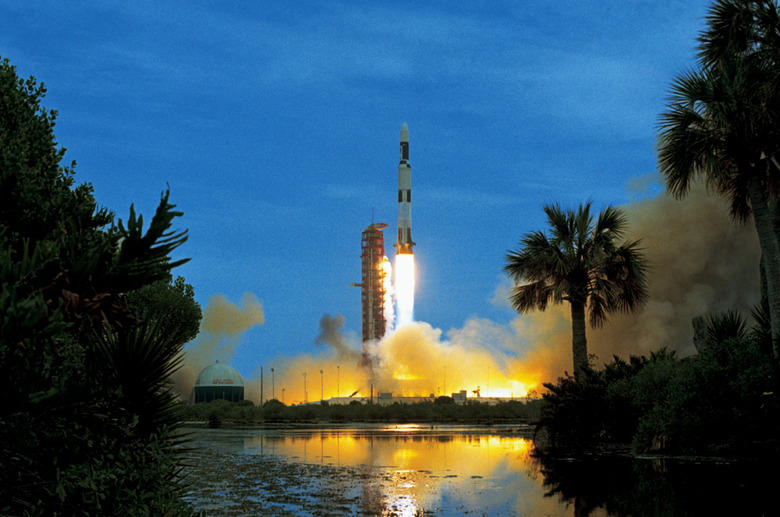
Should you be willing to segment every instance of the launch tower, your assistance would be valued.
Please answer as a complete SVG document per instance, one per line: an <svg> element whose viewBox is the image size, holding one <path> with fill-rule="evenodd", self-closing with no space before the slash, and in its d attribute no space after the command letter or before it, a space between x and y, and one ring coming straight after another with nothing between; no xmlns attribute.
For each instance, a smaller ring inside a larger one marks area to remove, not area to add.
<svg viewBox="0 0 780 517"><path fill-rule="evenodd" d="M384 242L382 230L389 225L382 223L372 223L362 232L361 247L362 279L360 284L352 284L361 287L362 331L362 342L381 339L385 335L386 323L384 312L385 294L383 261L385 257Z"/></svg>

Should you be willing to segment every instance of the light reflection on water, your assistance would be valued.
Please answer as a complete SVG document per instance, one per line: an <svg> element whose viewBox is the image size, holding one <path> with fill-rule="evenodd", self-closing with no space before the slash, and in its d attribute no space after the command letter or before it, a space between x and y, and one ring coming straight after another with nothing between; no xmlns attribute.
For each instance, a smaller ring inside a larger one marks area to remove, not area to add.
<svg viewBox="0 0 780 517"><path fill-rule="evenodd" d="M777 464L689 459L643 460L620 456L538 459L530 456L531 442L516 428L480 428L453 426L375 425L332 428L240 429L199 429L193 432L188 461L191 486L187 499L203 515L377 515L389 516L438 515L604 516L611 515L701 515L705 514L770 515L775 505L772 495L780 479Z"/></svg>
<svg viewBox="0 0 780 517"><path fill-rule="evenodd" d="M243 446L246 451L275 455L310 463L342 465L386 467L403 470L432 470L460 475L489 475L497 468L496 460L504 460L516 469L527 463L530 441L518 435L453 434L448 428L443 430L403 427L372 429L334 429L318 431L268 431L246 439Z"/></svg>
<svg viewBox="0 0 780 517"><path fill-rule="evenodd" d="M364 498L387 501L389 507L395 507L400 515L414 515L418 509L444 506L443 498L460 498L464 506L477 508L483 505L478 500L487 496L493 499L504 494L508 499L517 498L518 490L529 491L517 486L520 480L528 481L523 475L529 462L528 454L531 442L519 436L452 435L451 431L409 426L393 426L367 430L348 429L261 434L244 441L245 451L284 457L296 461L339 466L343 465L360 467L366 470L382 470L384 483L375 487L382 493L367 493L368 487L362 492ZM513 493L506 493L509 486Z"/></svg>
<svg viewBox="0 0 780 517"><path fill-rule="evenodd" d="M495 515L572 515L567 504L543 496L543 483L529 454L532 443L517 431L517 426L499 431L452 426L389 425L315 429L202 430L213 433L242 434L241 454L271 457L294 463L336 468L347 467L357 469L348 480L325 476L319 481L329 488L359 500L364 515L374 514L379 508L384 515L418 515L423 512L437 511L444 515L486 514ZM237 440L231 447L239 448Z"/></svg>

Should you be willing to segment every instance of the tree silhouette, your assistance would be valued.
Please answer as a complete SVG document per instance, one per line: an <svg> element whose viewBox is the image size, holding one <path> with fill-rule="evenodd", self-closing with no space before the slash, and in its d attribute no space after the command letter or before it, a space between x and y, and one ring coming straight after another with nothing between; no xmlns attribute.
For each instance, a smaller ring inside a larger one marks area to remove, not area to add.
<svg viewBox="0 0 780 517"><path fill-rule="evenodd" d="M576 211L564 210L557 205L544 206L550 228L550 236L541 231L530 232L521 241L519 250L507 254L505 270L515 281L510 300L515 309L521 313L546 309L550 303L568 302L571 307L573 364L575 377L582 379L588 366L588 358L585 319L587 308L591 325L596 328L602 326L611 312L629 312L641 309L646 301L646 262L637 241L615 244L623 234L626 226L625 216L619 209L608 207L600 213L595 223L590 212L591 204L587 203Z"/></svg>

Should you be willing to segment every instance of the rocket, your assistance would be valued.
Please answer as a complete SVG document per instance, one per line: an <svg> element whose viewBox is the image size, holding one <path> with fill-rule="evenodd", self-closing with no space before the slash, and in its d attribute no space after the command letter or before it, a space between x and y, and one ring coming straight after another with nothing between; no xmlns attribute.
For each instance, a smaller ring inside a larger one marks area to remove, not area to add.
<svg viewBox="0 0 780 517"><path fill-rule="evenodd" d="M412 247L416 244L412 241L411 234L411 167L409 161L409 149L408 128L405 122L402 126L400 134L400 159L398 167L398 236L396 244L394 245L397 249L397 254L413 254Z"/></svg>

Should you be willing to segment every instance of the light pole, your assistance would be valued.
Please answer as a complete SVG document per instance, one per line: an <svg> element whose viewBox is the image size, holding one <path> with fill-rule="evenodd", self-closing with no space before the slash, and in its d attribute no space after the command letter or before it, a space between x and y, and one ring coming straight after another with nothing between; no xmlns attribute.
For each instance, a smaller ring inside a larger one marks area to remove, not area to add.
<svg viewBox="0 0 780 517"><path fill-rule="evenodd" d="M284 405L284 398L285 388L282 388L282 402Z"/></svg>
<svg viewBox="0 0 780 517"><path fill-rule="evenodd" d="M271 370L272 376L272 398L275 399L275 382L274 369L272 366Z"/></svg>
<svg viewBox="0 0 780 517"><path fill-rule="evenodd" d="M307 389L306 384L306 372L303 372L304 384L304 403L308 403Z"/></svg>
<svg viewBox="0 0 780 517"><path fill-rule="evenodd" d="M337 365L337 398L340 398L340 388L339 381L340 367L341 366Z"/></svg>
<svg viewBox="0 0 780 517"><path fill-rule="evenodd" d="M321 368L320 372L321 376L321 405L324 400L324 378L323 371Z"/></svg>

